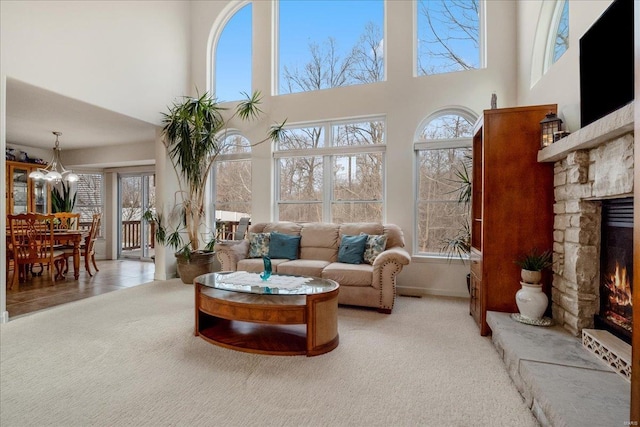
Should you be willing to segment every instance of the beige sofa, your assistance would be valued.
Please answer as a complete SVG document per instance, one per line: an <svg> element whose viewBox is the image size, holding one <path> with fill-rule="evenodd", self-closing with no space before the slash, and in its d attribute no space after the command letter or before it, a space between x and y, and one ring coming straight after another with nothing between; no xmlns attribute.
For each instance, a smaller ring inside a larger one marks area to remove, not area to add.
<svg viewBox="0 0 640 427"><path fill-rule="evenodd" d="M401 229L397 225L376 223L351 223L347 224L277 222L273 223L258 223L250 226L249 233L266 233L277 232L285 234L301 236L297 260L279 259L272 259L273 273L312 276L335 280L340 284L339 304L373 307L384 313L391 313L394 305L396 290L396 278L404 266L410 264L410 255L404 248L404 238ZM386 249L376 257L372 264L350 264L337 262L339 249L342 235L359 235L363 233L373 235L387 235ZM259 272L263 271L263 258L248 258L250 245L248 239L237 241L223 241L216 244L215 249L223 271L240 271Z"/></svg>

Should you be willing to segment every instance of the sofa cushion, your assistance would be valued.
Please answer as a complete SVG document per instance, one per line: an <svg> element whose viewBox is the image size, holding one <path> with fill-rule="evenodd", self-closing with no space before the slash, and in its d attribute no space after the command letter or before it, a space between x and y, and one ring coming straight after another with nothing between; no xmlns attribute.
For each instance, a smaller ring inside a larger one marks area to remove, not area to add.
<svg viewBox="0 0 640 427"><path fill-rule="evenodd" d="M264 271L264 264L262 258L246 258L238 261L237 266L237 271L244 271L256 273L260 273ZM288 261L290 261L286 259L271 259L272 267L272 272L275 273L277 272L278 265Z"/></svg>
<svg viewBox="0 0 640 427"><path fill-rule="evenodd" d="M300 259L296 260L288 261L278 265L277 270L277 274L284 274L315 277L322 277L322 272L325 267L330 264L328 261L314 260L307 260Z"/></svg>
<svg viewBox="0 0 640 427"><path fill-rule="evenodd" d="M249 245L250 243L249 255L247 255L251 258L260 258L263 256L268 256L269 254L270 233L253 233L249 232L248 235Z"/></svg>
<svg viewBox="0 0 640 427"><path fill-rule="evenodd" d="M269 257L275 259L284 258L294 260L298 258L298 251L300 243L300 236L294 236L272 231L270 238L269 251Z"/></svg>
<svg viewBox="0 0 640 427"><path fill-rule="evenodd" d="M371 287L373 279L373 266L366 264L358 264L330 263L322 272L322 278L334 280L342 286L366 286Z"/></svg>
<svg viewBox="0 0 640 427"><path fill-rule="evenodd" d="M290 235L298 235L299 237L303 225L294 222L282 221L283 222L267 223L263 226L261 232L277 232Z"/></svg>
<svg viewBox="0 0 640 427"><path fill-rule="evenodd" d="M336 262L340 240L339 233L339 225L330 223L306 223L303 227L300 233L301 237L300 248L300 259L321 260L332 262Z"/></svg>
<svg viewBox="0 0 640 427"><path fill-rule="evenodd" d="M386 245L387 237L386 235L367 235L367 241L365 247L363 256L364 262L372 265L376 257L385 250Z"/></svg>
<svg viewBox="0 0 640 427"><path fill-rule="evenodd" d="M360 233L364 233L368 235L377 235L386 234L384 228L383 224L379 223L345 223L340 225L340 235L359 235Z"/></svg>
<svg viewBox="0 0 640 427"><path fill-rule="evenodd" d="M343 235L341 241L338 253L338 262L352 264L359 264L363 263L363 255L364 253L368 235L362 234L357 236Z"/></svg>

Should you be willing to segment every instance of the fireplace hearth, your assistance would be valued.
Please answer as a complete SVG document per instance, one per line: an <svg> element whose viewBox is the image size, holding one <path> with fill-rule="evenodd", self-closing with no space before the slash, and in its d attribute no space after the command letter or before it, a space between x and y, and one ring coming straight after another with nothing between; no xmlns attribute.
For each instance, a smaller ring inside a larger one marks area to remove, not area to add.
<svg viewBox="0 0 640 427"><path fill-rule="evenodd" d="M602 210L602 230L600 274L600 312L595 317L594 321L596 328L605 329L630 344L631 342L633 310L632 302L633 252L633 198L623 198L603 201Z"/></svg>

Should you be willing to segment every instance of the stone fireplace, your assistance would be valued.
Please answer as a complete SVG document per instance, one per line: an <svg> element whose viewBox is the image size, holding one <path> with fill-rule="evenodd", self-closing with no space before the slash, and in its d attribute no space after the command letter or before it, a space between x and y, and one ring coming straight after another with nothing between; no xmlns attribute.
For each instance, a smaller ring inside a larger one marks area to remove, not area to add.
<svg viewBox="0 0 640 427"><path fill-rule="evenodd" d="M537 159L542 162L554 162L554 179L555 195L554 214L553 279L551 295L552 314L554 321L576 336L581 334L582 329L594 328L594 316L600 312L602 204L604 200L633 197L634 154L633 149L634 104L631 103L558 141L540 152Z"/></svg>

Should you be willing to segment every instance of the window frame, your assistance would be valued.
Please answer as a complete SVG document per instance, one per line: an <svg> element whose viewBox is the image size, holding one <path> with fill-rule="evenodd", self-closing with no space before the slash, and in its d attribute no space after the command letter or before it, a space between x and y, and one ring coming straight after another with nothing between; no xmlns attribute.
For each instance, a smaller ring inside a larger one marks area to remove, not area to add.
<svg viewBox="0 0 640 427"><path fill-rule="evenodd" d="M422 74L420 71L420 49L419 26L419 6L420 0L413 0L413 41L414 45L413 52L413 77L422 78L430 76L450 74L455 72L474 71L486 68L487 47L486 44L487 37L486 12L486 0L478 0L478 64L477 68L466 70L449 71L432 74Z"/></svg>
<svg viewBox="0 0 640 427"><path fill-rule="evenodd" d="M100 176L100 204L84 205L80 204L80 198L78 198L79 190L79 186L80 178L76 186L76 202L74 206L73 211L79 213L81 208L98 208L104 219L105 211L105 198L106 190L105 173L101 171L79 170L74 171L79 177L83 175L96 175ZM100 224L100 228L97 237L100 238L104 238L104 231L105 221L103 220Z"/></svg>
<svg viewBox="0 0 640 427"><path fill-rule="evenodd" d="M545 51L543 74L546 74L550 67L558 61L569 49L569 45L568 43L566 49L555 61L555 44L560 27L565 6L568 8L569 4L568 0L557 0L553 12L550 23ZM570 30L569 14L569 10L567 10L567 37Z"/></svg>
<svg viewBox="0 0 640 427"><path fill-rule="evenodd" d="M386 148L387 128L385 116L376 115L358 117L351 119L342 119L330 121L297 123L289 125L284 130L317 127L323 127L324 142L322 147L311 149L280 149L277 143L273 152L274 170L274 202L272 214L276 221L280 221L279 214L281 205L310 204L322 204L322 222L333 222L332 205L337 204L357 203L355 204L378 203L382 204L382 217L379 221L384 222L386 215ZM381 192L381 200L335 200L334 195L335 180L332 168L334 157L372 153L382 153L381 178L382 185ZM279 178L282 172L280 160L284 158L294 158L297 157L322 157L322 200L298 200L286 201L282 200L280 182ZM351 124L378 121L383 123L385 131L383 143L353 146L333 146L333 127L346 124Z"/></svg>
<svg viewBox="0 0 640 427"><path fill-rule="evenodd" d="M207 192L210 202L211 203L207 203L208 208L206 214L209 219L207 222L210 226L210 230L217 230L217 222L216 213L218 205L217 200L217 165L219 162L240 161L249 162L251 174L251 178L253 181L252 158L252 148L251 141L246 137L237 129L228 129L224 131L224 139L240 136L248 143L247 147L248 151L237 153L222 153L218 154L212 166L213 170L210 175L208 183L209 188ZM249 203L250 211L246 213L251 215L252 199Z"/></svg>
<svg viewBox="0 0 640 427"><path fill-rule="evenodd" d="M422 120L416 130L413 147L414 153L414 209L412 256L427 259L450 259L445 253L425 252L419 252L419 211L421 204L428 201L420 199L419 185L420 167L420 152L430 150L467 149L471 152L473 144L473 130L478 120L479 116L469 109L462 107L449 107L438 110L429 115ZM423 130L433 121L443 116L459 115L471 124L471 135L467 137L455 138L429 139L421 137Z"/></svg>
<svg viewBox="0 0 640 427"><path fill-rule="evenodd" d="M218 45L221 39L223 33L228 23L233 19L236 14L246 6L251 5L251 31L253 35L254 7L254 0L239 0L236 2L231 2L227 4L218 16L211 27L208 44L206 64L206 74L208 78L206 80L208 93L216 95L216 70L218 65L216 60ZM253 37L252 35L250 58L251 56L250 67L250 86L247 93L253 93ZM221 102L230 102L239 101L242 96L242 92L238 92L238 99L221 100Z"/></svg>

